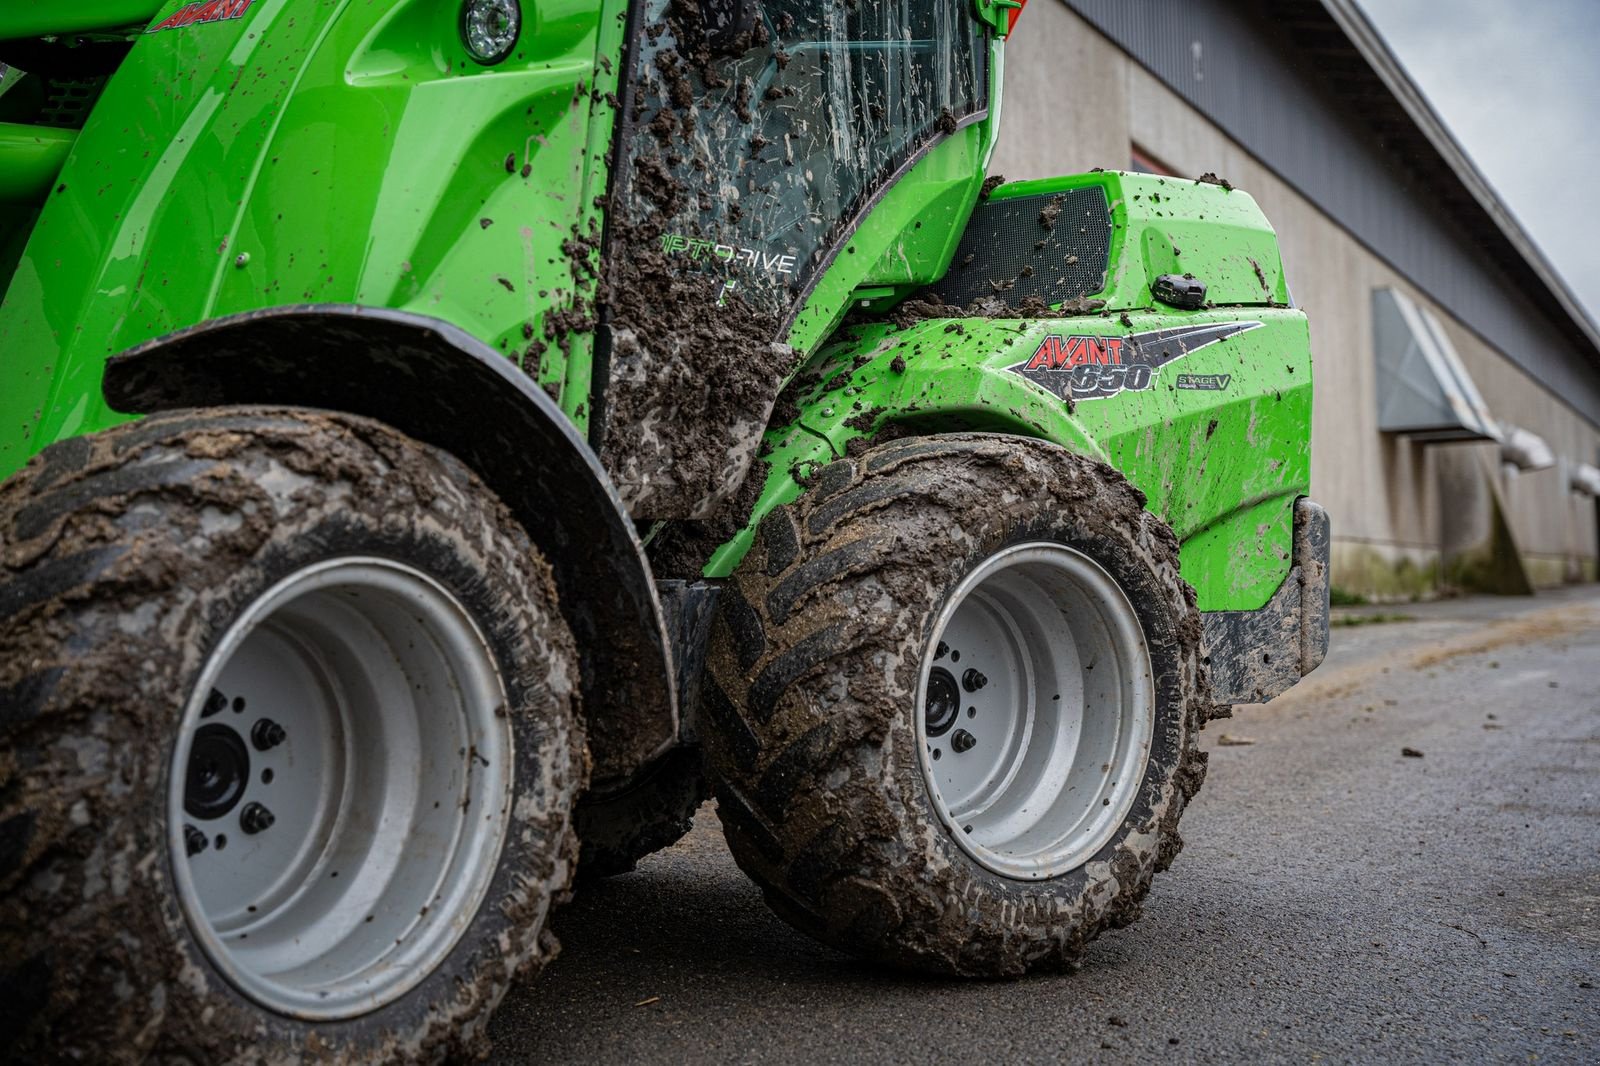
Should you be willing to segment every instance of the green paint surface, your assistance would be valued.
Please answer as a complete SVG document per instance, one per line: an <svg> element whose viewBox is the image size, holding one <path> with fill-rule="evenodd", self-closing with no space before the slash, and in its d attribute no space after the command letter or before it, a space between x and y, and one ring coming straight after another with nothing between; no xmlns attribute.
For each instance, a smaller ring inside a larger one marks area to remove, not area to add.
<svg viewBox="0 0 1600 1066"><path fill-rule="evenodd" d="M563 312L592 308L597 285L591 253L562 245L600 232L626 23L622 0L524 0L524 32L514 56L495 68L474 63L459 43L455 5L425 0L256 0L241 18L144 33L182 3L77 3L54 27L122 32L133 46L75 137L0 125L0 159L17 158L0 214L0 478L52 442L119 423L99 395L104 360L139 343L214 318L263 308L317 303L393 307L448 321L503 352L549 389L581 429L591 403L592 333L573 332L557 345L546 325ZM933 319L902 330L883 322L839 328L847 311L883 312L948 270L993 149L1002 65L998 40L990 64L992 111L945 136L897 177L844 238L792 323L786 340L806 354L796 420L768 431L764 489L747 528L708 561L709 577L731 573L761 516L800 493L802 479L860 437L893 423L915 432L979 429L1047 439L1120 468L1183 539L1183 568L1206 610L1258 608L1289 571L1291 503L1308 489L1311 374L1305 317L1290 307L1274 234L1247 193L1175 179L1109 172L1001 186L995 199L1099 185L1111 207L1113 236L1100 313L1031 319ZM1015 371L1051 335L1113 338L1150 330L1243 320L1261 325L1161 366L1146 389L1070 404ZM1168 272L1205 278L1212 307L1182 312L1154 303L1150 282ZM0 12L0 36L36 33L54 4L22 3ZM1226 388L1179 388L1179 374L1228 379Z"/></svg>

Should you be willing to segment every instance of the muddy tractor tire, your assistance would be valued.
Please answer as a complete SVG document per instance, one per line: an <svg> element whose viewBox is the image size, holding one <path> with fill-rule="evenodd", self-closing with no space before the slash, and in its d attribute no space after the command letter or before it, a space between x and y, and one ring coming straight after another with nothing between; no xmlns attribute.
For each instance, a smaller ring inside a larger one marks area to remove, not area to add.
<svg viewBox="0 0 1600 1066"><path fill-rule="evenodd" d="M701 765L703 755L697 746L676 746L617 791L591 791L580 802L574 815L580 842L579 879L586 880L619 875L634 870L639 860L676 842L691 830L695 812L710 794Z"/></svg>
<svg viewBox="0 0 1600 1066"><path fill-rule="evenodd" d="M462 463L371 420L295 409L224 408L174 412L49 447L0 489L0 1001L0 1060L426 1062L485 1050L487 1017L516 975L534 972L556 949L545 919L567 891L577 856L570 811L586 774L572 638L557 611L551 572L507 510Z"/></svg>
<svg viewBox="0 0 1600 1066"><path fill-rule="evenodd" d="M1099 931L1134 921L1155 873L1166 868L1181 847L1178 818L1205 776L1197 736L1207 704L1194 592L1179 576L1177 539L1120 473L1045 442L989 435L905 438L825 467L798 501L763 520L756 545L724 593L709 662L713 684L702 724L728 844L778 913L800 929L846 951L945 975L1000 976L1071 966Z"/></svg>

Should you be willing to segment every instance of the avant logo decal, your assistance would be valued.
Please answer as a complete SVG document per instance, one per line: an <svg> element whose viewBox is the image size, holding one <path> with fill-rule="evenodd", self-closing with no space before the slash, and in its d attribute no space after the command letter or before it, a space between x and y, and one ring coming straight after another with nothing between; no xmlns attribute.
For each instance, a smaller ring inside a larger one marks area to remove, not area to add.
<svg viewBox="0 0 1600 1066"><path fill-rule="evenodd" d="M211 0L205 2L187 3L172 15L148 29L147 34L169 29L186 27L191 25L243 18L255 0Z"/></svg>
<svg viewBox="0 0 1600 1066"><path fill-rule="evenodd" d="M1149 331L1121 337L1086 335L1047 335L1030 358L1007 368L1060 397L1080 401L1109 398L1125 391L1144 391L1152 387L1157 369L1200 349L1262 325L1260 321L1243 321ZM1207 384L1183 383L1184 388L1226 389L1230 375L1185 375L1190 379L1209 379Z"/></svg>

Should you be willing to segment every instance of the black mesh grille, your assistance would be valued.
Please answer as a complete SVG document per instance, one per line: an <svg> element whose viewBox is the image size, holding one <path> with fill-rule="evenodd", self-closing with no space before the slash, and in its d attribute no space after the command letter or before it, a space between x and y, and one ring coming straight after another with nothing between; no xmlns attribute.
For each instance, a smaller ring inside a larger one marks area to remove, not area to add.
<svg viewBox="0 0 1600 1066"><path fill-rule="evenodd" d="M1050 305L1099 292L1104 288L1111 233L1110 213L1103 187L1093 187L981 202L970 219L947 275L930 288L946 302L964 306L980 296L998 294L1013 306L1026 297L1037 296Z"/></svg>
<svg viewBox="0 0 1600 1066"><path fill-rule="evenodd" d="M45 103L37 120L40 125L73 129L81 129L85 123L89 112L107 81L106 76L74 79L50 78L47 83Z"/></svg>

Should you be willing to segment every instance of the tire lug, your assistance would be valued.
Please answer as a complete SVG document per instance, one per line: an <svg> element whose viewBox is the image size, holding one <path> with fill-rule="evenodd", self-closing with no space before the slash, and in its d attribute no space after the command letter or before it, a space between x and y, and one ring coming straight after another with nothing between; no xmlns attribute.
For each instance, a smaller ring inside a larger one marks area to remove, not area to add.
<svg viewBox="0 0 1600 1066"><path fill-rule="evenodd" d="M958 729L951 735L951 747L956 754L963 754L977 744L974 735L964 729Z"/></svg>
<svg viewBox="0 0 1600 1066"><path fill-rule="evenodd" d="M184 828L184 836L187 856L191 858L204 851L209 845L209 840L205 834L192 825L185 823Z"/></svg>
<svg viewBox="0 0 1600 1066"><path fill-rule="evenodd" d="M257 751L265 752L281 744L287 737L286 731L276 722L267 718L257 719L252 728L250 734L252 744Z"/></svg>
<svg viewBox="0 0 1600 1066"><path fill-rule="evenodd" d="M275 823L275 817L270 810L258 802L251 802L245 806L240 815L240 827L246 834L256 834L269 828Z"/></svg>
<svg viewBox="0 0 1600 1066"><path fill-rule="evenodd" d="M962 675L962 687L969 693L975 692L986 686L989 679L976 668L968 668Z"/></svg>

